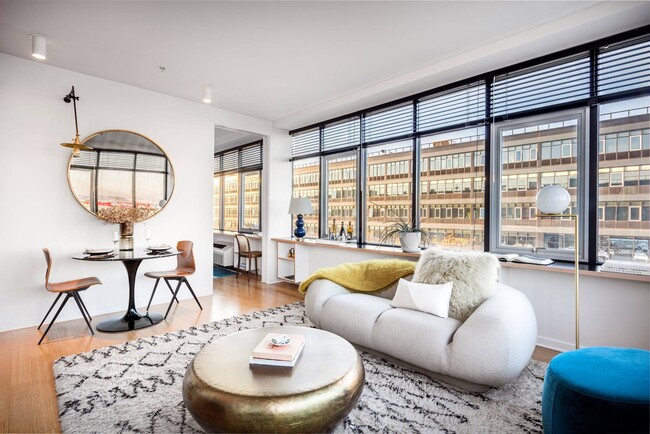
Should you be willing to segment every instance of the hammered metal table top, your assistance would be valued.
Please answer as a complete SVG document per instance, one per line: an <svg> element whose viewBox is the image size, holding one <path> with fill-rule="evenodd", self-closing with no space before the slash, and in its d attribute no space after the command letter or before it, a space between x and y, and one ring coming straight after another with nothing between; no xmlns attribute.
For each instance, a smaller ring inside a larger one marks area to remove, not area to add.
<svg viewBox="0 0 650 434"><path fill-rule="evenodd" d="M357 352L351 344L339 336L322 330L305 327L266 327L242 331L222 338L208 345L198 353L194 361L194 371L197 377L211 387L224 392L253 397L286 396L312 391L329 385L340 379L354 367L358 357ZM305 336L305 345L294 368L269 366L249 366L249 359L254 348L268 333L300 334Z"/></svg>

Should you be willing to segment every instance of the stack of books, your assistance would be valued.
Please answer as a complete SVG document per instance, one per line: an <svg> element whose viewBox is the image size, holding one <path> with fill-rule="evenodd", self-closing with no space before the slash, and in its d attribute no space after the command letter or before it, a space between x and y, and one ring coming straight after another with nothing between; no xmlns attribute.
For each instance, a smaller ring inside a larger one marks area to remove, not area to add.
<svg viewBox="0 0 650 434"><path fill-rule="evenodd" d="M304 336L300 335L285 335L277 333L268 333L262 341L255 347L249 360L249 365L262 365L269 366L292 367L294 366L302 351L305 341ZM275 337L277 342L284 337L290 338L290 342L285 345L275 345L270 342Z"/></svg>
<svg viewBox="0 0 650 434"><path fill-rule="evenodd" d="M600 268L601 271L641 275L646 276L650 276L650 264L643 262L637 262L617 260L606 260Z"/></svg>

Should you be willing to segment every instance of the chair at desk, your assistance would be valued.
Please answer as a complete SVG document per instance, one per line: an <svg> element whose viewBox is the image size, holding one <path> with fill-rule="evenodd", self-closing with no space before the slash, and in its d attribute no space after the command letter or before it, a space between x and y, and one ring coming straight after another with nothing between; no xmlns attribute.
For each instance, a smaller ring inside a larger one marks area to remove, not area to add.
<svg viewBox="0 0 650 434"><path fill-rule="evenodd" d="M94 332L90 324L92 319L87 309L80 296L79 292L85 290L91 286L103 283L97 277L91 277L56 283L49 281L50 274L52 266L52 260L50 252L47 248L43 248L47 266L45 277L45 287L47 291L58 294L56 298L38 327L39 330L62 295L65 294L66 296L63 302L57 311L42 337L39 339L38 346L47 334L70 297L75 299L75 301L90 331L94 336Z"/></svg>
<svg viewBox="0 0 650 434"><path fill-rule="evenodd" d="M194 274L196 268L193 253L193 241L179 241L176 248L180 253L177 257L177 266L174 270L154 272L146 272L144 276L156 279L156 281L147 308L148 312L154 296L160 279L163 279L172 293L172 299L165 314L164 319L166 319L175 300L178 304L177 296L182 283L185 283L195 300L201 310L203 310L201 305L186 277ZM168 281L178 281L177 285L174 291Z"/></svg>
<svg viewBox="0 0 650 434"><path fill-rule="evenodd" d="M247 268L248 274L248 280L250 280L251 268L251 260L254 259L256 276L259 269L257 259L262 256L262 251L252 251L250 247L250 243L249 239L246 235L242 234L236 234L235 238L238 248L238 256L236 265L237 273L236 279L238 278L241 270L241 259L243 258L248 260Z"/></svg>

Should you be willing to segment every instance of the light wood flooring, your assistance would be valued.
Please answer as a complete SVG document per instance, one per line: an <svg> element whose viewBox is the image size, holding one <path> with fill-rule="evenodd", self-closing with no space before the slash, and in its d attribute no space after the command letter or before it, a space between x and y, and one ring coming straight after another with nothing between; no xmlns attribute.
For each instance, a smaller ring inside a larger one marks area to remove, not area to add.
<svg viewBox="0 0 650 434"><path fill-rule="evenodd" d="M204 310L200 310L193 299L183 300L173 307L167 320L145 329L121 333L107 333L97 332L93 337L82 319L56 323L40 346L36 345L45 326L40 331L33 327L0 333L0 432L60 432L52 367L53 361L61 357L150 336L178 330L258 310L303 300L295 285L284 283L267 285L254 278L249 281L244 275L237 280L234 276L214 279L213 296L199 297ZM549 361L557 352L538 347L533 355L536 360ZM115 317L114 313L93 317L93 324ZM152 311L164 314L167 304L152 306Z"/></svg>

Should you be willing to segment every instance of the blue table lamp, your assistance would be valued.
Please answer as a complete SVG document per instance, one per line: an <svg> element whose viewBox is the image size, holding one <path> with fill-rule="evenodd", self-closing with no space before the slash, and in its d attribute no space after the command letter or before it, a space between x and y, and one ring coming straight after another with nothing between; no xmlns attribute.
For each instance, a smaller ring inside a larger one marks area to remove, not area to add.
<svg viewBox="0 0 650 434"><path fill-rule="evenodd" d="M295 223L296 227L294 234L296 238L300 241L302 241L306 234L304 226L303 214L311 214L313 211L310 198L308 197L303 197L295 198L295 197L291 199L288 213L293 215L297 215L297 219Z"/></svg>

